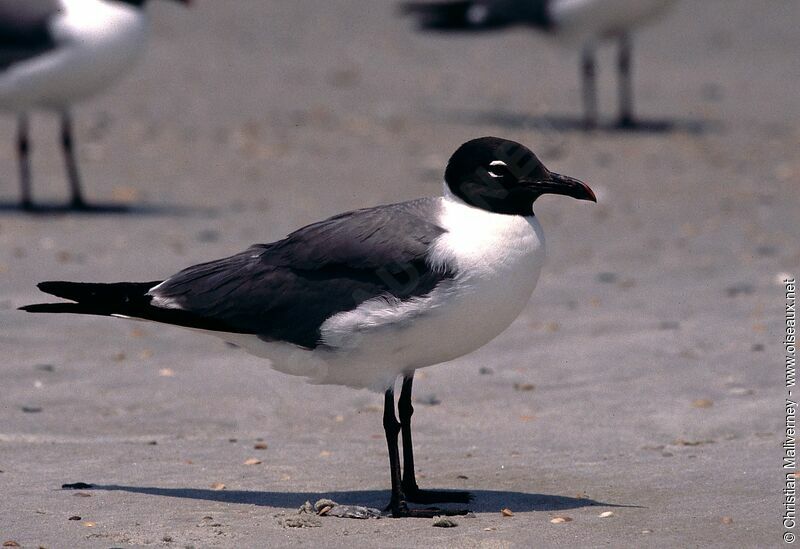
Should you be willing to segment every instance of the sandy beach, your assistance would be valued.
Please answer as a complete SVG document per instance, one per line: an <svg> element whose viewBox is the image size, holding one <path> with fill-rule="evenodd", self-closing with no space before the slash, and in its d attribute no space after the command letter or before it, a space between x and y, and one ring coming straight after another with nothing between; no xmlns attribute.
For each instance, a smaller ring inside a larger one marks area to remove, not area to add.
<svg viewBox="0 0 800 549"><path fill-rule="evenodd" d="M635 37L636 111L648 124L642 131L622 132L609 127L617 108L613 47L600 54L601 129L582 132L577 54L525 29L477 37L419 35L389 1L195 1L188 11L167 2L151 2L153 36L141 64L117 87L76 109L77 137L88 199L130 206L127 214L18 213L13 118L0 118L0 542L14 541L23 547L484 547L776 547L783 542L784 344L784 283L800 271L800 92L800 7L793 1L777 0L758 7L745 0L685 2ZM457 518L455 528L435 528L430 519L349 519L322 516L318 528L290 528L284 522L305 502L323 499L382 508L389 499L388 461L381 421L382 394L316 385L269 370L269 363L187 330L124 320L17 312L17 307L47 299L34 285L41 280L156 280L194 263L234 254L255 242L270 242L305 224L350 209L439 194L445 162L460 143L482 135L499 135L529 145L550 169L586 180L598 194L598 204L544 196L535 207L547 237L548 261L530 303L510 329L475 354L417 372L414 422L418 476L424 487L472 490L474 516ZM53 118L34 117L34 188L37 201L57 205L68 196ZM92 489L62 490L64 483L91 483Z"/></svg>

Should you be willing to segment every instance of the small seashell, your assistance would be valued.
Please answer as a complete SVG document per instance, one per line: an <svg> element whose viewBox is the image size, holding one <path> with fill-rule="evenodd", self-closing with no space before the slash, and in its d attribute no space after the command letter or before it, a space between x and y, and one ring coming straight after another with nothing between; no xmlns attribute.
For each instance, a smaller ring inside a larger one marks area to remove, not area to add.
<svg viewBox="0 0 800 549"><path fill-rule="evenodd" d="M458 526L457 522L450 517L446 516L437 516L433 518L432 527L449 528L456 527Z"/></svg>
<svg viewBox="0 0 800 549"><path fill-rule="evenodd" d="M566 516L557 516L550 520L550 523L556 524L560 524L570 522L574 519L571 518Z"/></svg>

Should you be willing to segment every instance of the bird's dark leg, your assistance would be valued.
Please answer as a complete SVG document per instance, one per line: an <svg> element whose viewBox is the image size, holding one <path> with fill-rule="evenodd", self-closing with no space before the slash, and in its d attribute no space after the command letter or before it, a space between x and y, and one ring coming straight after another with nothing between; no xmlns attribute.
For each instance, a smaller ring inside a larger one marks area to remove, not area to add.
<svg viewBox="0 0 800 549"><path fill-rule="evenodd" d="M415 472L411 431L411 420L414 410L411 399L413 380L413 374L404 376L401 393L398 402L398 407L403 447L403 466L402 489L407 501L417 503L428 503L451 502L467 503L472 499L468 491L446 491L422 490L418 487L415 477Z"/></svg>
<svg viewBox="0 0 800 549"><path fill-rule="evenodd" d="M83 198L81 188L81 184L77 161L75 157L72 119L70 113L65 110L61 116L61 143L66 164L68 178L72 194L71 198L70 207L74 209L86 209L87 205Z"/></svg>
<svg viewBox="0 0 800 549"><path fill-rule="evenodd" d="M444 511L436 508L416 509L409 509L405 495L402 488L400 463L398 443L398 436L401 430L401 425L396 418L394 407L394 389L388 389L385 394L385 402L383 422L388 448L391 473L391 483L392 487L390 504L388 508L394 518L407 517L429 518L439 515L465 514L465 511Z"/></svg>
<svg viewBox="0 0 800 549"><path fill-rule="evenodd" d="M633 94L632 71L632 42L629 33L622 33L619 38L618 64L619 82L619 98L620 112L618 125L622 128L630 128L635 126L635 122L633 112Z"/></svg>
<svg viewBox="0 0 800 549"><path fill-rule="evenodd" d="M400 397L398 401L398 409L402 434L403 452L403 471L402 486L403 490L406 495L419 493L419 489L415 478L415 470L413 454L413 447L411 433L411 420L414 410L411 400L412 387L413 383L413 374L405 376L404 375Z"/></svg>
<svg viewBox="0 0 800 549"><path fill-rule="evenodd" d="M581 62L582 88L585 114L584 123L587 129L592 129L597 126L598 118L596 75L596 66L594 44L586 44L583 49Z"/></svg>
<svg viewBox="0 0 800 549"><path fill-rule="evenodd" d="M400 431L400 424L395 417L394 402L394 389L390 388L385 393L385 397L383 423L388 447L391 479L391 497L389 506L393 516L398 517L407 515L408 510L404 495L401 486L401 478L398 443L398 435Z"/></svg>
<svg viewBox="0 0 800 549"><path fill-rule="evenodd" d="M31 184L30 153L29 126L29 121L27 113L23 113L18 116L17 139L17 147L20 175L21 194L20 205L22 209L29 210L33 209L32 191Z"/></svg>

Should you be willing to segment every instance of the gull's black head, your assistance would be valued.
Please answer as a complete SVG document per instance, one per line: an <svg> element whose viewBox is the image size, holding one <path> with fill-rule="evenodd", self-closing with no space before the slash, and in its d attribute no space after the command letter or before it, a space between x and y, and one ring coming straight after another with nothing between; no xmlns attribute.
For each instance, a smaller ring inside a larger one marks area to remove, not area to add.
<svg viewBox="0 0 800 549"><path fill-rule="evenodd" d="M458 148L449 160L445 174L445 183L453 194L468 204L494 213L529 216L533 214L533 202L543 194L560 194L583 200L597 201L593 191L581 181L549 171L529 149L516 142L495 137L483 137L466 142Z"/></svg>

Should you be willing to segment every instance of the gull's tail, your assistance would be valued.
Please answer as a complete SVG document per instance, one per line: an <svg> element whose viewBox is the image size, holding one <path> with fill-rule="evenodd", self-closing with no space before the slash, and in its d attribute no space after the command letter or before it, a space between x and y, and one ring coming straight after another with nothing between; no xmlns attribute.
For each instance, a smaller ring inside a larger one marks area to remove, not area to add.
<svg viewBox="0 0 800 549"><path fill-rule="evenodd" d="M65 313L88 314L104 316L116 315L140 317L148 309L153 309L150 305L151 297L147 294L148 290L159 283L159 281L140 283L127 282L106 284L102 283L89 283L58 281L41 282L36 286L43 292L72 301L72 303L48 303L29 305L19 308L23 311L37 313Z"/></svg>
<svg viewBox="0 0 800 549"><path fill-rule="evenodd" d="M226 332L242 332L224 321L211 317L205 317L179 307L165 307L153 302L153 297L148 291L162 281L142 282L92 283L56 281L38 283L38 288L45 293L70 300L70 303L46 303L23 306L19 310L34 313L66 313L107 316L129 317L185 327Z"/></svg>

